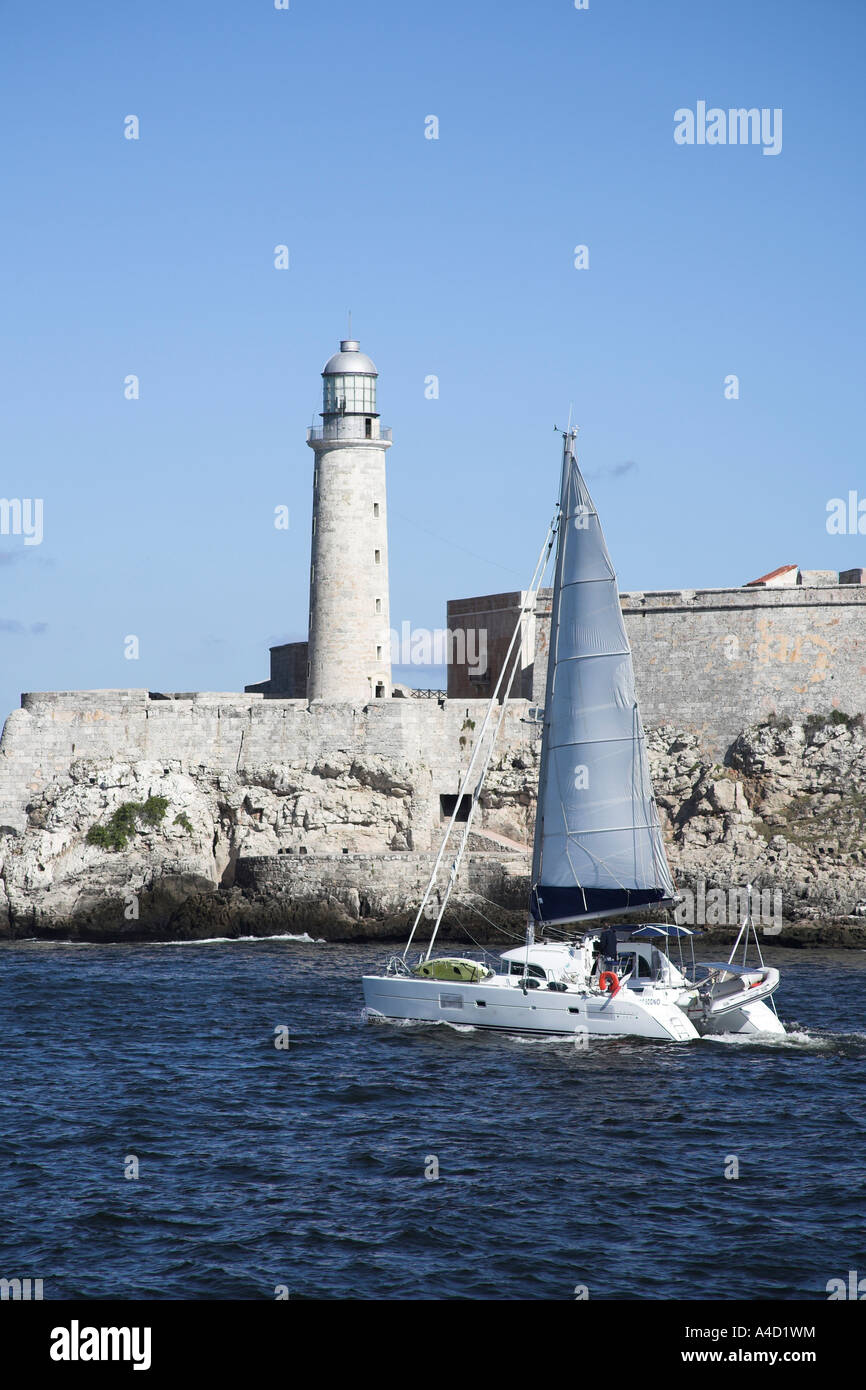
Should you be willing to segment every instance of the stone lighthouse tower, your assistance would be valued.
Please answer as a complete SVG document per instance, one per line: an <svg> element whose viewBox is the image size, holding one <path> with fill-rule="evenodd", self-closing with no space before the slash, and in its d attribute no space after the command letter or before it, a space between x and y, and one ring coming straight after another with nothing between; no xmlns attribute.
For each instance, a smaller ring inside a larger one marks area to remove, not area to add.
<svg viewBox="0 0 866 1390"><path fill-rule="evenodd" d="M381 429L376 400L377 369L356 340L344 340L324 368L322 426L309 428L307 440L315 455L314 466L307 699L360 702L391 697L391 683L386 488L386 452L391 445L391 431Z"/></svg>

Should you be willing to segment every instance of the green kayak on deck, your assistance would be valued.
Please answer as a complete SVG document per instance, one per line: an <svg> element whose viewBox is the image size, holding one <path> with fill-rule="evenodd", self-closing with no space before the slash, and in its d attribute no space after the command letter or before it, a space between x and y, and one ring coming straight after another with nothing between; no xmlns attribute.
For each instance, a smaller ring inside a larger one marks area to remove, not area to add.
<svg viewBox="0 0 866 1390"><path fill-rule="evenodd" d="M424 961L415 967L412 972L417 976L443 981L458 981L468 983L476 983L490 977L493 972L475 961L463 958L440 958Z"/></svg>

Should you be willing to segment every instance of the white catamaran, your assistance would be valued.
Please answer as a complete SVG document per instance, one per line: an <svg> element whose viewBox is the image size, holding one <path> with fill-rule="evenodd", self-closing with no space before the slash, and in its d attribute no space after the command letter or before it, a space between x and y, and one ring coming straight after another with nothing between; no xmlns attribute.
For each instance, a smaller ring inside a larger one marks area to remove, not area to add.
<svg viewBox="0 0 866 1390"><path fill-rule="evenodd" d="M521 614L460 789L457 801L403 955L391 959L383 973L363 977L367 1016L447 1022L520 1034L633 1036L685 1042L710 1033L781 1034L785 1030L767 1001L779 984L779 971L764 965L756 932L748 912L728 961L695 965L691 931L664 923L581 930L586 920L613 919L638 909L674 907L677 897L662 841L616 580L599 520L574 454L576 430L565 431L559 504L534 573L524 612L537 592L555 541L556 547L548 663L526 943L502 953L495 968L472 958L431 954L456 877L519 660ZM409 954L416 931L430 904L457 813L471 787L469 814L443 891L427 951L412 965ZM758 963L746 964L751 933ZM682 960L685 939L692 947L689 966ZM678 964L671 957L671 942L679 946ZM742 961L734 963L742 941Z"/></svg>

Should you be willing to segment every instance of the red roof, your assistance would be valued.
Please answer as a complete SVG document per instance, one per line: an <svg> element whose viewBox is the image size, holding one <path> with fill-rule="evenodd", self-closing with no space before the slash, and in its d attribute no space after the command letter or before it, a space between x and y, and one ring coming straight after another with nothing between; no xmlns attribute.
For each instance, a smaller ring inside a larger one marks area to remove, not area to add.
<svg viewBox="0 0 866 1390"><path fill-rule="evenodd" d="M787 572L798 569L798 565L785 565L755 580L749 582L743 587L748 587L765 584Z"/></svg>

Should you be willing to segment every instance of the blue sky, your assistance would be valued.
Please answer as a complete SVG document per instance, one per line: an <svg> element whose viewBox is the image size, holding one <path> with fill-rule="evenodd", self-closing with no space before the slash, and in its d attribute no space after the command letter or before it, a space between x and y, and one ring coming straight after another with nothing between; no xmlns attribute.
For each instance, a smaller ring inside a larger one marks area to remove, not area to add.
<svg viewBox="0 0 866 1390"><path fill-rule="evenodd" d="M866 565L866 536L828 536L826 502L866 486L862 447L865 7L857 0L733 0L723 6L623 0L512 2L293 0L287 13L268 0L185 0L43 6L11 0L0 7L2 166L0 403L0 497L44 499L43 544L0 535L0 718L25 690L112 687L236 690L267 675L268 644L306 636L312 458L304 428L320 408L320 368L345 334L346 311L380 371L380 412L395 433L389 464L391 622L443 626L446 599L525 585L553 508L560 448L553 431L574 404L582 456L623 589L737 585L783 563L834 569ZM674 111L697 104L783 109L783 150L674 144ZM274 245L290 246L290 270L274 270ZM289 532L273 528L276 505L291 508ZM123 138L126 115L139 116L140 140ZM589 270L573 268L575 245L589 246ZM140 377L140 400L124 399L124 378ZM740 399L724 399L726 375L739 376ZM139 660L124 659L126 635L139 636ZM424 399L427 375L440 377L440 399ZM423 138L429 114L440 118L439 140Z"/></svg>

